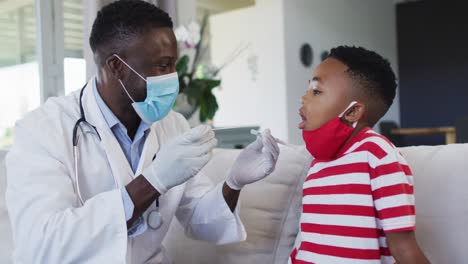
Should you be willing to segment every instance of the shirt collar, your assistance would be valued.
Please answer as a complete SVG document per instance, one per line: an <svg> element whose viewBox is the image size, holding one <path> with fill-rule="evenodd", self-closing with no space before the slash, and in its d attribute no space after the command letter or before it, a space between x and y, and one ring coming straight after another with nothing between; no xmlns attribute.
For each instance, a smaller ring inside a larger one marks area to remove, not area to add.
<svg viewBox="0 0 468 264"><path fill-rule="evenodd" d="M365 127L355 135L354 136L354 137L350 139L350 141L345 144L345 145L341 147L337 153L336 157L340 157L342 156L356 143L363 140L366 136L367 132L372 129L369 127Z"/></svg>
<svg viewBox="0 0 468 264"><path fill-rule="evenodd" d="M126 128L115 115L112 111L107 105L102 98L98 92L96 83L97 81L95 77L92 81L93 87L92 87L96 100L98 106L105 120L109 127L109 128L113 129L114 127L119 126L126 131ZM141 121L139 126L138 131L141 131L146 132L150 127L151 126L143 121Z"/></svg>
<svg viewBox="0 0 468 264"><path fill-rule="evenodd" d="M99 108L106 122L110 128L112 128L122 122L120 122L120 121L115 115L110 108L109 108L100 95L97 89L96 81L95 77L92 81L93 87L93 91Z"/></svg>

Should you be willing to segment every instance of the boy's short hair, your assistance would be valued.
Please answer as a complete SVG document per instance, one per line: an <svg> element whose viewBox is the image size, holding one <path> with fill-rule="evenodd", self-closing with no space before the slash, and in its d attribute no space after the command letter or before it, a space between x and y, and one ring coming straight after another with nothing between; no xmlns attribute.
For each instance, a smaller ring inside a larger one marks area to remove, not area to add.
<svg viewBox="0 0 468 264"><path fill-rule="evenodd" d="M348 67L347 72L356 85L354 87L359 89L368 99L367 105L369 110L368 121L369 125L372 126L379 121L388 110L392 104L396 94L396 90L397 86L396 77L388 61L377 53L361 47L347 46L339 46L330 50L329 58L333 58L338 60Z"/></svg>

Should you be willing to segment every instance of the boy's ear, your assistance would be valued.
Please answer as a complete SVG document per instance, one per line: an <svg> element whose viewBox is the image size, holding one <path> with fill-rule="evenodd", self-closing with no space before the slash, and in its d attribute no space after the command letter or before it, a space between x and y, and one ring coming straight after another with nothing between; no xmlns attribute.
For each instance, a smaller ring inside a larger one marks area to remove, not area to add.
<svg viewBox="0 0 468 264"><path fill-rule="evenodd" d="M365 105L358 102L354 105L345 113L344 118L348 123L352 124L361 120L364 115L366 108L366 106Z"/></svg>

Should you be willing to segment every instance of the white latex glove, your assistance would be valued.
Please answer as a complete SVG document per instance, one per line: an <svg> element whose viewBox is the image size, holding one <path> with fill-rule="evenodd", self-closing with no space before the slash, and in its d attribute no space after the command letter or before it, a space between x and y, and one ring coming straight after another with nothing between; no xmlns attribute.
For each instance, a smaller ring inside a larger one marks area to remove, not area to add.
<svg viewBox="0 0 468 264"><path fill-rule="evenodd" d="M142 174L160 194L164 194L170 189L187 181L197 174L208 162L211 158L212 154L212 150L217 144L214 133L210 127L205 125L201 125L176 138L169 143L162 146L155 159L150 166L145 169Z"/></svg>
<svg viewBox="0 0 468 264"><path fill-rule="evenodd" d="M247 146L239 155L232 168L226 180L227 185L232 189L239 190L245 185L253 183L262 179L270 174L274 171L279 155L280 151L277 143L273 136L271 135L270 130L266 129L261 135L257 136L256 141Z"/></svg>

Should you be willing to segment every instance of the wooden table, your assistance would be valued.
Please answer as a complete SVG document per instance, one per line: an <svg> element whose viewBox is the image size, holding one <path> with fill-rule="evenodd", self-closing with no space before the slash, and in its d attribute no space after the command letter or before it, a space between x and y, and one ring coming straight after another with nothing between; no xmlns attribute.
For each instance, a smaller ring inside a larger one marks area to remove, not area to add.
<svg viewBox="0 0 468 264"><path fill-rule="evenodd" d="M456 131L455 127L449 127L451 126L447 127L443 127L423 128L407 128L393 129L392 128L391 133L397 135L431 135L444 134L446 138L446 144L451 144L456 143Z"/></svg>

